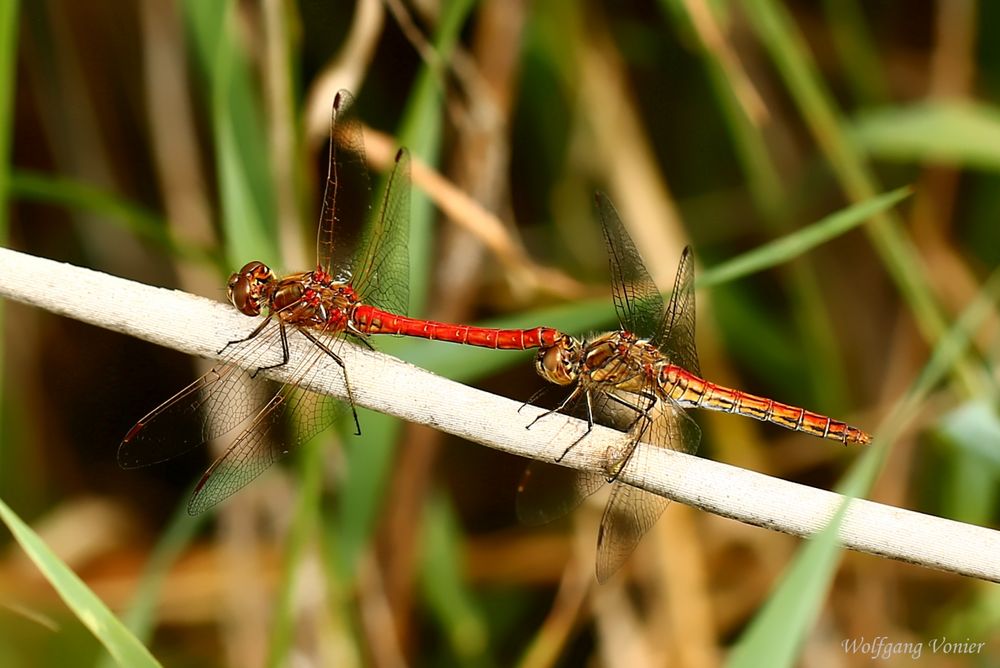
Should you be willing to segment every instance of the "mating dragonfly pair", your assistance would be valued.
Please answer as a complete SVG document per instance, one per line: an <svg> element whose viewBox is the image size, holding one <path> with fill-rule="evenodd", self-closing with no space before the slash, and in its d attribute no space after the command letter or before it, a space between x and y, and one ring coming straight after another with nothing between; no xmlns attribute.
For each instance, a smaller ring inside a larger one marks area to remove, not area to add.
<svg viewBox="0 0 1000 668"><path fill-rule="evenodd" d="M639 442L694 454L700 441L700 429L682 408L705 408L747 416L843 443L869 444L869 434L829 417L717 385L701 378L694 339L695 313L692 252L685 248L667 307L610 201L599 193L596 199L610 256L614 301L621 329L583 340L543 326L530 329L492 329L407 318L408 286L409 154L403 149L398 152L379 210L368 231L366 243L354 244L341 220L366 219L370 189L360 124L351 114L352 98L341 90L333 104L328 174L316 244L316 269L279 278L263 262L252 261L230 277L228 299L242 314L265 317L246 337L228 343L215 367L140 420L126 435L118 450L119 463L127 469L165 461L243 425L243 429L200 479L189 504L189 513L199 514L241 489L279 458L330 425L343 405L299 389L327 358L341 367L357 433L361 432L354 405L348 371L337 351L349 337L367 345L370 334L396 334L506 350L537 349L536 371L549 382L572 389L556 410L583 416L591 426L596 422L624 428L621 446L606 454L602 471L573 471L537 462L528 467L518 491L518 515L527 522L539 524L564 513L608 482L614 486L599 531L597 575L602 583L615 573L668 504L667 499L617 481L620 472L634 460ZM294 381L274 389L258 375L262 371L292 364ZM289 333L301 335L313 344L308 353L292 360L288 346Z"/></svg>

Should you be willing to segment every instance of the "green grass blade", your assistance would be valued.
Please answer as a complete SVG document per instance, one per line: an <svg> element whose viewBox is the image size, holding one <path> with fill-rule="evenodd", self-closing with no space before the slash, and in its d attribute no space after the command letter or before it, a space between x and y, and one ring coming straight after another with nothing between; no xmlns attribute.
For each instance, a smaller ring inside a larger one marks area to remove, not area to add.
<svg viewBox="0 0 1000 668"><path fill-rule="evenodd" d="M35 532L16 515L4 502L0 499L0 518L7 526L28 557L32 560L70 609L104 646L119 665L131 668L161 665L144 646L70 568L55 555Z"/></svg>
<svg viewBox="0 0 1000 668"><path fill-rule="evenodd" d="M178 505L168 525L151 554L139 579L137 587L128 610L122 616L122 621L131 632L142 642L147 642L151 638L155 623L155 610L164 583L170 568L189 546L199 528L207 516L203 514L197 517L191 517L187 511L186 502ZM102 666L110 666L112 658L107 656L97 665ZM183 496L189 499L189 493Z"/></svg>
<svg viewBox="0 0 1000 668"><path fill-rule="evenodd" d="M837 533L847 505L839 509L830 526L811 540L799 551L777 589L734 647L726 663L729 668L753 668L757 666L791 666L808 629L812 627L833 576L840 554Z"/></svg>
<svg viewBox="0 0 1000 668"><path fill-rule="evenodd" d="M13 95L15 90L19 4L17 0L0 0L0 246L7 246L9 223L9 193L11 173L10 151L13 121ZM0 470L16 470L16 466L4 467L4 462L8 460L8 453L2 445L10 442L3 431L10 428L10 420L0 420ZM4 381L6 377L3 351L4 347L0 344L0 415L8 406L6 399ZM5 307L0 301L0 343L5 330ZM7 490L5 474L0 473L0 484Z"/></svg>
<svg viewBox="0 0 1000 668"><path fill-rule="evenodd" d="M395 443L402 428L398 421L377 413L359 408L358 413L362 428L362 436L357 437L352 434L345 437L345 455L350 473L343 482L341 501L336 507L337 525L340 531L338 555L340 568L339 579L349 583L353 578L357 560L373 531L389 477L389 471L395 459Z"/></svg>
<svg viewBox="0 0 1000 668"><path fill-rule="evenodd" d="M988 317L996 317L997 305L1000 301L1000 268L993 271L978 294L959 316L956 323L935 347L928 362L925 366L908 396L905 407L908 416L919 411L919 401L941 381L953 366L959 363L968 346L971 333ZM991 390L995 387L990 383L985 386ZM989 391L982 396L991 395Z"/></svg>
<svg viewBox="0 0 1000 668"><path fill-rule="evenodd" d="M797 196L796 185L784 178L771 156L766 128L755 115L756 89L750 76L728 50L712 39L711 21L725 26L731 19L723 5L696 5L678 0L661 0L660 5L673 19L682 40L696 44L727 128L761 222L771 234L783 234L791 230ZM792 316L790 332L801 344L804 357L812 360L815 372L809 376L812 392L819 404L832 408L842 402L849 393L849 385L839 343L834 336L833 315L821 294L815 268L807 263L795 262L782 276L789 298ZM853 35L864 32L858 25L843 30Z"/></svg>
<svg viewBox="0 0 1000 668"><path fill-rule="evenodd" d="M845 509L842 505L829 525L812 539L799 551L775 592L738 642L727 663L729 667L760 666L793 666L796 654L814 623L834 575L840 552L836 538ZM858 497L867 492L884 463L889 444L894 442L906 423L916 415L930 390L937 385L962 358L974 332L986 318L996 313L994 305L1000 295L1000 271L996 271L977 296L940 340L920 375L903 398L894 407L877 433L875 443L852 468L837 491L848 497Z"/></svg>
<svg viewBox="0 0 1000 668"><path fill-rule="evenodd" d="M399 142L429 165L437 165L440 149L444 82L445 74L430 63L425 63L416 80L401 121L398 133ZM418 313L424 308L427 296L431 264L434 214L430 201L420 190L416 189L411 194L411 218L409 246L410 260L410 313ZM437 62L447 63L465 22L474 4L471 0L452 0L444 4L433 41Z"/></svg>
<svg viewBox="0 0 1000 668"><path fill-rule="evenodd" d="M1000 450L996 447L1000 442L1000 417L997 413L994 398L977 398L958 407L943 416L938 426L938 430L959 449L973 456L995 472L1000 472Z"/></svg>
<svg viewBox="0 0 1000 668"><path fill-rule="evenodd" d="M61 205L70 210L95 214L98 221L119 221L122 228L148 241L164 248L176 257L221 268L220 260L207 251L174 238L164 219L155 213L106 191L74 179L20 170L11 173L10 192L16 198Z"/></svg>
<svg viewBox="0 0 1000 668"><path fill-rule="evenodd" d="M449 499L441 494L433 494L425 509L423 527L423 562L421 570L421 587L423 596L439 621L453 653L455 665L483 665L483 655L487 652L488 627L482 613L477 607L465 583L464 570L461 560L462 548L462 532Z"/></svg>
<svg viewBox="0 0 1000 668"><path fill-rule="evenodd" d="M858 101L863 104L872 104L882 102L890 97L883 66L875 46L872 32L868 27L864 13L858 0L824 0L824 10L828 17L826 25L830 31L833 44L846 76Z"/></svg>
<svg viewBox="0 0 1000 668"><path fill-rule="evenodd" d="M6 244L9 221L7 203L9 182L11 175L10 153L13 121L13 97L16 81L16 71L19 4L18 0L0 0L0 244Z"/></svg>
<svg viewBox="0 0 1000 668"><path fill-rule="evenodd" d="M872 197L880 188L861 151L849 138L830 91L823 81L803 37L784 6L774 0L749 0L743 5L750 23L775 65L792 97L841 186L853 201L860 201ZM922 269L922 263L912 241L905 235L899 217L888 213L879 216L866 229L873 245L915 318L925 339L934 344L946 329L946 322ZM980 390L976 376L968 363L962 363L953 372L969 392Z"/></svg>
<svg viewBox="0 0 1000 668"><path fill-rule="evenodd" d="M233 35L233 16L236 8L233 2L205 2L186 0L183 7L199 65L208 84L215 152L227 259L230 266L238 267L250 259L258 259L275 266L280 257L275 226L275 199L266 143L267 136L259 96L254 93L253 79L246 59Z"/></svg>
<svg viewBox="0 0 1000 668"><path fill-rule="evenodd" d="M991 524L1000 492L1000 453L996 452L1000 440L1000 424L993 399L979 397L971 400L943 417L934 431L939 437L934 441L941 453L940 464L935 467L938 492L934 511L953 519L972 524Z"/></svg>
<svg viewBox="0 0 1000 668"><path fill-rule="evenodd" d="M860 225L876 215L889 209L912 193L910 187L903 187L874 197L848 207L826 217L809 226L763 245L754 250L703 272L697 282L698 287L708 287L736 279L788 261Z"/></svg>
<svg viewBox="0 0 1000 668"><path fill-rule="evenodd" d="M898 108L884 108L865 112L859 115L851 127L851 136L862 148L875 157L895 161L946 164L1000 172L1000 111L994 107L970 102L938 101Z"/></svg>
<svg viewBox="0 0 1000 668"><path fill-rule="evenodd" d="M304 447L298 458L297 490L298 496L292 522L286 542L282 580L278 589L278 600L272 615L272 627L267 666L286 666L289 662L288 654L294 637L295 623L294 597L296 590L296 580L308 545L315 535L320 508L326 439L314 438Z"/></svg>
<svg viewBox="0 0 1000 668"><path fill-rule="evenodd" d="M758 210L770 221L779 219L786 202L781 176L770 155L764 135L759 126L748 116L747 109L740 97L747 92L738 90L741 72L733 70L734 60L724 58L723 50L707 42L703 31L699 30L693 13L695 5L677 0L660 0L659 4L662 12L670 19L682 40L695 44L706 70L707 76L732 139L736 155L747 178L749 191ZM711 13L723 8L706 5L699 8Z"/></svg>
<svg viewBox="0 0 1000 668"><path fill-rule="evenodd" d="M709 288L783 264L860 225L873 216L890 208L911 194L907 186L877 196L834 213L818 221L707 270L696 276L696 288ZM387 342L379 341L379 347L412 363L460 381L469 381L525 362L529 354L510 351L505 354L464 346L449 346L419 341L392 340ZM615 327L615 315L610 298L600 298L547 308L481 322L484 327L524 328L542 325L573 333L604 330Z"/></svg>
<svg viewBox="0 0 1000 668"><path fill-rule="evenodd" d="M801 199L794 183L784 178L771 156L768 137L759 117L757 89L751 77L726 48L713 38L712 21L724 27L731 19L724 5L697 5L677 0L661 0L660 5L673 20L682 40L696 44L739 162L746 177L748 189L762 224L773 236L791 231L797 201ZM849 385L839 343L834 336L833 315L821 294L815 268L811 264L796 262L781 276L789 297L791 315L789 332L801 345L804 357L812 360L815 372L809 376L812 392L818 403L832 408L842 402L849 393ZM861 32L852 28L849 33Z"/></svg>
<svg viewBox="0 0 1000 668"><path fill-rule="evenodd" d="M165 245L169 245L164 220L159 216L141 207L98 188L71 178L29 171L19 170L11 175L10 188L12 193L22 199L63 205L68 208L95 214L124 223L126 229L143 238Z"/></svg>

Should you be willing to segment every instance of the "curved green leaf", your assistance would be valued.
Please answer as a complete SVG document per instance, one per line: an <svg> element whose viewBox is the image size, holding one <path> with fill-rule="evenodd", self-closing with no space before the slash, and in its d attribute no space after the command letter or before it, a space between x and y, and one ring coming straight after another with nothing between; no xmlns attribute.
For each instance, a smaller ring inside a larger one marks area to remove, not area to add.
<svg viewBox="0 0 1000 668"><path fill-rule="evenodd" d="M36 565L71 610L105 647L119 665L130 667L161 666L158 662L142 644L68 566L56 556L38 535L14 513L12 509L0 499L0 518L8 527L26 554Z"/></svg>
<svg viewBox="0 0 1000 668"><path fill-rule="evenodd" d="M1000 110L987 105L964 102L946 102L932 102L920 105L872 110L859 115L853 123L851 134L860 147L875 157L899 162L929 162L954 165L1000 172Z"/></svg>

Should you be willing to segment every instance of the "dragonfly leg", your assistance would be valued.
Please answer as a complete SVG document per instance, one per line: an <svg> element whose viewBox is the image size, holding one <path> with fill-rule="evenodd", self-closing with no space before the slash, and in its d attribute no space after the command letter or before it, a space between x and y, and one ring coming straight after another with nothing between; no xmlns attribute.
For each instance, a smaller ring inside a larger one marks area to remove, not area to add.
<svg viewBox="0 0 1000 668"><path fill-rule="evenodd" d="M609 393L608 398L633 411L637 414L637 418L644 416L651 421L652 419L650 414L657 403L658 399L655 395L644 390L637 394L638 397L649 402L645 408L630 402L615 394ZM637 421L633 421L629 428L633 427Z"/></svg>
<svg viewBox="0 0 1000 668"><path fill-rule="evenodd" d="M528 400L521 404L517 412L520 413L527 406L536 402L541 397L554 387L551 385L545 385L534 393L531 396ZM532 423L525 428L528 428L535 423L539 418L550 413L546 413L532 421Z"/></svg>
<svg viewBox="0 0 1000 668"><path fill-rule="evenodd" d="M368 340L370 335L368 333L364 332L356 327L351 320L348 320L347 327L347 331L354 336L371 351L375 351L375 349Z"/></svg>
<svg viewBox="0 0 1000 668"><path fill-rule="evenodd" d="M245 337L227 342L225 346L219 350L217 354L221 354L230 346L250 341L261 333L266 325L270 322L272 316L270 313L250 334Z"/></svg>
<svg viewBox="0 0 1000 668"><path fill-rule="evenodd" d="M646 431L653 423L653 419L650 413L656 405L658 400L654 394L644 391L637 394L640 398L649 402L645 408L629 402L613 394L608 394L609 398L623 406L636 412L636 416L625 431L631 435L641 421L644 425L636 433L635 438L630 438L625 452L618 456L613 463L607 466L606 482L611 483L616 481L631 457Z"/></svg>
<svg viewBox="0 0 1000 668"><path fill-rule="evenodd" d="M563 410L567 405L577 397L578 397L582 389L578 384L569 395L555 408L549 410L535 417L526 427L526 429L530 429L537 422L543 418ZM546 388L533 395L530 401L532 401L543 393Z"/></svg>
<svg viewBox="0 0 1000 668"><path fill-rule="evenodd" d="M285 327L284 322L279 319L279 331L282 350L282 361L272 365L258 367L251 375L251 378L255 378L260 372L265 371L283 366L287 364L290 358L290 356L287 339L287 333Z"/></svg>
<svg viewBox="0 0 1000 668"><path fill-rule="evenodd" d="M356 435L361 436L360 422L356 410L356 406L348 376L346 366L341 358L320 340L311 333L304 329L298 329L302 334L340 366L343 374L345 387L356 428Z"/></svg>
<svg viewBox="0 0 1000 668"><path fill-rule="evenodd" d="M588 426L585 432L568 446L564 450L560 456L556 458L555 462L560 462L570 451L572 449L591 433L594 425L592 407L591 396L588 390L585 394L587 410L587 420Z"/></svg>

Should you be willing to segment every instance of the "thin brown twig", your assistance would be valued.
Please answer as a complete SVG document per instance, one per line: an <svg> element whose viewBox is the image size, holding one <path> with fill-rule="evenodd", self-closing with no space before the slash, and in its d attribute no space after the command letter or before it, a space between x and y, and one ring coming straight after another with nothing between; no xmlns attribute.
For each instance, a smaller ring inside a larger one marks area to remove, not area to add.
<svg viewBox="0 0 1000 668"><path fill-rule="evenodd" d="M440 78L445 67L445 64L432 44L424 35L403 3L398 0L383 0L404 36L414 48L423 62Z"/></svg>
<svg viewBox="0 0 1000 668"><path fill-rule="evenodd" d="M523 287L526 294L540 291L564 299L578 298L586 292L583 286L560 271L535 263L512 237L510 232L500 220L430 167L414 158L412 172L413 180L446 215L452 221L470 231L491 251L511 275L511 281ZM340 87L350 87L343 63L347 61L347 53L370 54L372 45L366 39L375 39L374 18L360 19L364 7L359 6L348 42L341 55L319 78L308 97L306 130L308 146L317 146L328 134L329 101ZM467 95L480 100L492 100L488 87L467 55L456 51L448 62L457 79L464 87ZM377 169L387 169L391 164L397 148L395 142L383 133L365 128L365 139L368 161ZM436 63L438 57L404 9L388 2L390 9L406 35L430 65ZM499 116L499 110L489 104L479 104L476 112L491 117ZM378 15L379 27L383 18Z"/></svg>
<svg viewBox="0 0 1000 668"><path fill-rule="evenodd" d="M345 42L335 58L315 79L307 96L304 110L306 143L309 148L317 146L327 137L329 130L331 102L340 89L357 90L371 61L384 24L384 9L381 0L359 0L356 5L354 17Z"/></svg>
<svg viewBox="0 0 1000 668"><path fill-rule="evenodd" d="M592 573L593 549L592 535L578 530L574 535L575 548L573 557L563 571L556 594L549 612L519 663L519 668L547 668L557 663L583 610L588 595L595 583Z"/></svg>
<svg viewBox="0 0 1000 668"><path fill-rule="evenodd" d="M719 24L708 2L704 0L684 0L693 26L705 48L714 52L719 63L725 71L727 81L731 84L734 95L742 107L747 118L759 129L770 122L770 113L756 87L748 76L722 28Z"/></svg>
<svg viewBox="0 0 1000 668"><path fill-rule="evenodd" d="M926 164L920 177L911 211L911 220L915 238L932 274L944 278L933 283L941 303L947 304L952 312L956 312L973 298L978 288L974 274L946 234L953 222L961 174L953 167ZM935 24L935 43L930 64L928 95L933 99L964 99L971 96L975 69L976 33L976 4L970 0L938 0ZM984 329L975 341L980 350L988 350L993 332Z"/></svg>
<svg viewBox="0 0 1000 668"><path fill-rule="evenodd" d="M404 35L437 78L441 89L445 88L445 72L450 73L464 92L463 97L468 100L475 100L474 112L488 115L490 124L501 121L502 115L498 107L492 100L492 92L472 57L459 45L454 45L445 61L421 31L401 0L384 0ZM465 122L462 117L467 116L467 107L453 102L448 104L448 111L458 124Z"/></svg>
<svg viewBox="0 0 1000 668"><path fill-rule="evenodd" d="M582 285L559 271L539 265L529 258L523 248L514 241L501 221L436 171L418 158L412 157L412 179L445 214L450 220L468 230L486 246L508 270L531 282L538 289L566 299L578 298L586 292ZM370 164L378 170L388 169L397 151L395 140L388 135L366 127L364 132L367 155Z"/></svg>

